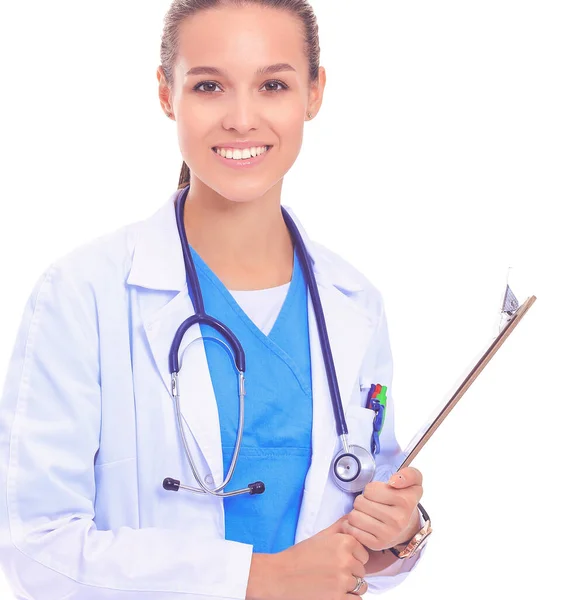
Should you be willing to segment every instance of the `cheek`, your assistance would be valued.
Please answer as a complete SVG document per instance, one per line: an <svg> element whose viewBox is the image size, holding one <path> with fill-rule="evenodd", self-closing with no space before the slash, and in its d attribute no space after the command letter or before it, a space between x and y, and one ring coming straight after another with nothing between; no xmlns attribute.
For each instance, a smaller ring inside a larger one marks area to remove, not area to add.
<svg viewBox="0 0 575 600"><path fill-rule="evenodd" d="M295 161L300 152L303 143L304 123L302 117L301 106L296 109L291 109L281 113L273 122L274 133L277 137L278 142L278 164L282 171L287 171Z"/></svg>
<svg viewBox="0 0 575 600"><path fill-rule="evenodd" d="M303 133L304 120L301 107L299 104L295 106L291 105L285 105L283 110L279 111L275 117L274 122L278 135L280 139L290 143L301 144Z"/></svg>
<svg viewBox="0 0 575 600"><path fill-rule="evenodd" d="M184 114L177 122L178 138L180 149L183 155L192 156L210 149L206 145L206 121L198 118L187 118Z"/></svg>

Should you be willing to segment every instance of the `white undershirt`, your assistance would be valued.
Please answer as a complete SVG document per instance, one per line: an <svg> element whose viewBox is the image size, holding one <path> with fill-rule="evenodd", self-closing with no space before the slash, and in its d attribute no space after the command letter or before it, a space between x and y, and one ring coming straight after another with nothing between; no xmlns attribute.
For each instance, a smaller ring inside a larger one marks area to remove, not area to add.
<svg viewBox="0 0 575 600"><path fill-rule="evenodd" d="M260 330L267 336L270 332L278 316L286 297L290 283L279 286L265 289L244 291L230 290L230 293L242 309Z"/></svg>

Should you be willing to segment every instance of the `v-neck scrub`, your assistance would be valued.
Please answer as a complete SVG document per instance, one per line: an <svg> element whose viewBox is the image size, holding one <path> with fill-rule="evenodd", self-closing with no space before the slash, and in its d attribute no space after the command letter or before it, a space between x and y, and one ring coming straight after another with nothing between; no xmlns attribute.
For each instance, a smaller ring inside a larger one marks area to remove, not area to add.
<svg viewBox="0 0 575 600"><path fill-rule="evenodd" d="M206 312L226 324L238 338L244 349L246 357L246 386L244 432L235 472L225 491L242 488L257 480L264 481L266 489L263 495L245 495L224 498L225 524L225 539L252 544L254 552L271 553L280 552L294 544L305 480L311 460L312 406L311 364L310 360L307 291L300 263L295 252L293 274L283 303L268 335L262 332L239 305L230 292L190 245L190 249L198 275ZM206 340L204 345L219 412L224 474L228 472L236 439L239 413L237 379L227 351L214 341ZM207 325L200 325L203 336L223 338L217 331Z"/></svg>

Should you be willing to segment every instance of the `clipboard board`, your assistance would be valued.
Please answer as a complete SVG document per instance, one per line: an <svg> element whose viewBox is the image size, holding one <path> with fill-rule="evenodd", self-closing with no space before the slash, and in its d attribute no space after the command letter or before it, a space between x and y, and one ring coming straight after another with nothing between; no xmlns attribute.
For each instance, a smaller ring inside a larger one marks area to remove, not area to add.
<svg viewBox="0 0 575 600"><path fill-rule="evenodd" d="M426 443L476 379L516 327L536 300L536 296L530 296L523 304L512 313L502 310L509 315L509 319L497 336L474 366L470 370L449 400L441 406L412 439L403 453L407 455L397 470L409 466Z"/></svg>

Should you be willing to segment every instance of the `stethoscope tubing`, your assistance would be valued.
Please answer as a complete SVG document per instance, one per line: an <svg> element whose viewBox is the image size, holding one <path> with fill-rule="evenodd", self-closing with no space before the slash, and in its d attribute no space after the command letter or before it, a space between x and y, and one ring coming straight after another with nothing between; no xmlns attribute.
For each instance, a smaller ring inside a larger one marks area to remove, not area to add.
<svg viewBox="0 0 575 600"><path fill-rule="evenodd" d="M259 494L265 490L264 482L256 482L243 489L229 492L221 492L229 482L235 470L243 435L244 422L245 372L245 354L240 342L233 332L222 322L206 314L198 276L191 255L184 225L184 204L190 188L189 184L181 191L176 199L176 219L184 260L188 292L196 313L184 321L179 327L171 344L169 355L169 366L172 379L172 394L175 400L178 425L189 465L200 488L182 485L179 481L166 477L163 488L177 491L180 487L194 492L223 497L239 495L244 493ZM180 407L179 376L180 367L178 357L180 345L186 332L195 324L205 324L215 329L228 341L232 349L217 338L211 338L227 347L238 373L239 399L239 420L234 451L228 472L221 485L214 488L206 487L196 467L186 439ZM323 309L315 276L312 267L312 261L298 228L286 209L282 206L282 214L301 264L306 284L312 301L330 394L337 434L341 441L343 450L332 460L332 470L338 485L346 491L357 492L360 486L372 480L376 464L367 450L353 445L353 453L348 443L348 431Z"/></svg>
<svg viewBox="0 0 575 600"><path fill-rule="evenodd" d="M336 426L338 436L347 436L348 430L340 394L339 386L326 324L325 318L316 280L311 264L311 259L303 241L302 237L293 220L283 205L281 208L284 219L289 230L304 271L306 281L310 294L318 327L318 331L320 338L320 344L324 361Z"/></svg>
<svg viewBox="0 0 575 600"><path fill-rule="evenodd" d="M206 314L198 276L190 252L184 225L184 207L189 185L181 192L176 200L177 224L184 259L188 291L196 313L184 321L178 329L171 346L169 356L169 363L170 373L178 372L178 353L181 342L187 330L197 323L203 323L212 326L228 339L234 351L237 370L245 374L245 353L238 339L230 329L218 320Z"/></svg>

